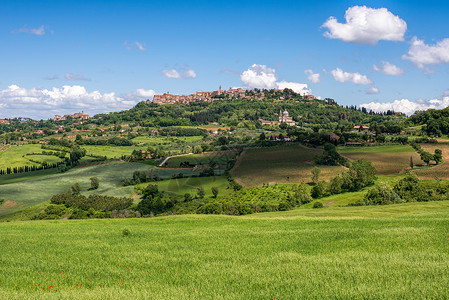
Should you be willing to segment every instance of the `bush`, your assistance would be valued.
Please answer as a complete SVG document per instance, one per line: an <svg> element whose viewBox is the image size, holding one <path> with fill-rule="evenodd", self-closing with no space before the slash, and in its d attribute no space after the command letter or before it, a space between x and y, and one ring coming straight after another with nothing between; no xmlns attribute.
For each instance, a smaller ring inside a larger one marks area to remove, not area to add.
<svg viewBox="0 0 449 300"><path fill-rule="evenodd" d="M402 200L399 195L395 192L393 190L391 187L385 184L381 184L372 188L366 193L363 201L365 206L366 205L383 205L402 202Z"/></svg>
<svg viewBox="0 0 449 300"><path fill-rule="evenodd" d="M325 207L324 206L322 202L318 201L314 203L313 206L314 209L321 208Z"/></svg>
<svg viewBox="0 0 449 300"><path fill-rule="evenodd" d="M124 229L122 232L123 237L124 236L128 236L132 234L131 233L128 229Z"/></svg>

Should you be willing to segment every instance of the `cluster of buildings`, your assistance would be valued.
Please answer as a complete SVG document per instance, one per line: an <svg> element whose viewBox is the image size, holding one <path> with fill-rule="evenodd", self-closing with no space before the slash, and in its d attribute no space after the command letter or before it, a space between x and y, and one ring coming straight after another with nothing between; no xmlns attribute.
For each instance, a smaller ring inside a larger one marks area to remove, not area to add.
<svg viewBox="0 0 449 300"><path fill-rule="evenodd" d="M60 121L65 120L69 118L76 119L86 120L90 118L91 117L87 114L84 114L83 110L81 113L77 113L70 115L63 115L65 116L55 115L55 117L51 119L54 121Z"/></svg>
<svg viewBox="0 0 449 300"><path fill-rule="evenodd" d="M154 95L153 102L159 104L166 104L181 103L185 104L196 101L205 101L209 102L221 97L216 96L226 96L229 98L244 98L246 93L245 89L239 88L230 88L227 90L222 90L220 85L218 90L210 92L196 92L195 94L185 95L173 95L168 92L163 94L158 95Z"/></svg>
<svg viewBox="0 0 449 300"><path fill-rule="evenodd" d="M10 123L8 119L0 119L0 124L9 124Z"/></svg>
<svg viewBox="0 0 449 300"><path fill-rule="evenodd" d="M259 123L260 122L262 126L267 125L281 125L279 124L285 123L290 126L295 126L296 124L292 117L290 117L288 111L285 110L283 113L281 109L279 112L279 121L269 121L261 119L259 119Z"/></svg>

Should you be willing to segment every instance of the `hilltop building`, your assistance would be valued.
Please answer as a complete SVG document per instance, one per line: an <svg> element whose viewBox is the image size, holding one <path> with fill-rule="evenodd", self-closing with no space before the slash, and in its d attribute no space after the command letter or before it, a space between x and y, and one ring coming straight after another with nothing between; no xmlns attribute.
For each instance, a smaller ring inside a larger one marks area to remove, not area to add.
<svg viewBox="0 0 449 300"><path fill-rule="evenodd" d="M288 111L285 110L283 113L281 109L279 112L279 121L269 121L261 119L259 119L259 123L260 122L262 126L265 125L279 125L283 123L285 123L290 126L295 126L296 124L292 117L290 117Z"/></svg>
<svg viewBox="0 0 449 300"><path fill-rule="evenodd" d="M65 116L55 115L55 117L51 119L54 121L60 121L65 120L70 117L74 119L78 119L85 120L89 119L91 117L87 114L84 114L83 110L81 113L76 113L72 115L63 115Z"/></svg>

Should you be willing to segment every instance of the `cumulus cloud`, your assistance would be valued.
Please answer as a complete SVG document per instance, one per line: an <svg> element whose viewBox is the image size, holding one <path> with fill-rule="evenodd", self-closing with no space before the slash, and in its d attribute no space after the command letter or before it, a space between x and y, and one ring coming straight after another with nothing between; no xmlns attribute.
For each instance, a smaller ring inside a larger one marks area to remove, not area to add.
<svg viewBox="0 0 449 300"><path fill-rule="evenodd" d="M347 9L345 13L345 17L346 23L339 23L335 17L331 17L321 26L330 30L326 32L323 35L332 39L340 39L346 42L349 42L357 44L365 44L376 45L380 40L393 41L403 41L407 26L406 22L393 14L385 8L375 9L364 6L354 6Z"/></svg>
<svg viewBox="0 0 449 300"><path fill-rule="evenodd" d="M274 69L266 67L266 65L254 64L250 67L240 75L240 78L243 83L250 88L273 89L277 87L276 83L277 79L276 74Z"/></svg>
<svg viewBox="0 0 449 300"><path fill-rule="evenodd" d="M441 109L445 108L449 106L449 96L443 96L443 97L426 101L424 100L413 102L407 99L396 100L392 102L387 102L383 103L377 102L372 102L365 104L361 104L361 106L373 111L380 112L386 112L387 110L391 110L397 112L401 112L407 115L410 115L419 110L436 109Z"/></svg>
<svg viewBox="0 0 449 300"><path fill-rule="evenodd" d="M162 74L167 77L169 78L173 78L177 79L182 77L181 76L177 70L175 69L169 69L171 70L164 69L166 70L162 70Z"/></svg>
<svg viewBox="0 0 449 300"><path fill-rule="evenodd" d="M35 28L27 28L26 26L22 28L17 29L12 31L12 33L26 33L41 36L45 34L45 29L44 25L39 26L41 27Z"/></svg>
<svg viewBox="0 0 449 300"><path fill-rule="evenodd" d="M141 51L145 51L146 50L145 45L137 41L130 43L126 41L123 44L125 48L129 50L136 49L137 49Z"/></svg>
<svg viewBox="0 0 449 300"><path fill-rule="evenodd" d="M293 91L302 95L309 95L311 94L311 90L309 89L307 84L292 82L282 81L277 83L277 88L279 89L283 89L287 88L293 90Z"/></svg>
<svg viewBox="0 0 449 300"><path fill-rule="evenodd" d="M155 91L151 89L147 90L143 89L138 89L134 91L125 95L126 98L141 101L148 100L153 98L153 97L156 93Z"/></svg>
<svg viewBox="0 0 449 300"><path fill-rule="evenodd" d="M402 75L406 72L404 70L400 68L395 65L385 61L381 61L381 66L373 65L373 70L379 72L383 73L387 75L398 76Z"/></svg>
<svg viewBox="0 0 449 300"><path fill-rule="evenodd" d="M374 87L372 87L368 88L366 91L365 90L366 94L372 95L370 94L377 94L379 93L379 89Z"/></svg>
<svg viewBox="0 0 449 300"><path fill-rule="evenodd" d="M245 85L245 86L250 88L271 89L283 89L287 88L291 89L297 93L304 95L311 94L311 90L308 88L307 84L292 82L282 81L278 82L275 69L270 68L265 65L254 64L245 71L239 76L241 80Z"/></svg>
<svg viewBox="0 0 449 300"><path fill-rule="evenodd" d="M307 69L306 68L305 73L309 75L308 78L309 81L313 83L319 83L321 82L320 75L319 73L314 73L313 70L309 69Z"/></svg>
<svg viewBox="0 0 449 300"><path fill-rule="evenodd" d="M0 91L0 104L2 117L16 117L20 116L38 119L51 117L56 114L62 115L83 110L88 113L93 114L103 112L115 111L132 108L138 101L151 98L154 94L154 90L149 90L139 89L124 96L119 96L114 93L101 93L97 91L88 92L85 87L77 85L70 86L66 84L60 88L56 87L49 89L34 88L28 89L20 87L16 85L11 85L6 89Z"/></svg>
<svg viewBox="0 0 449 300"><path fill-rule="evenodd" d="M366 76L359 73L358 72L354 73L345 72L339 68L330 71L335 80L340 82L344 82L349 81L355 83L353 84L365 85L369 84L373 84L373 81Z"/></svg>
<svg viewBox="0 0 449 300"><path fill-rule="evenodd" d="M196 78L197 76L196 72L192 69L188 68L187 69L183 69L179 71L175 69L166 69L162 70L162 74L167 77L169 78L176 79L181 79L181 78L185 79L189 79Z"/></svg>
<svg viewBox="0 0 449 300"><path fill-rule="evenodd" d="M196 78L197 76L196 72L192 69L186 69L182 71L183 75L183 78Z"/></svg>
<svg viewBox="0 0 449 300"><path fill-rule="evenodd" d="M402 56L403 59L409 60L415 64L419 68L424 69L426 65L435 65L449 63L449 38L447 38L437 42L435 45L427 45L423 40L419 40L417 37L413 37L411 41L411 45L409 49L407 54Z"/></svg>
<svg viewBox="0 0 449 300"><path fill-rule="evenodd" d="M86 77L82 74L65 73L64 77L68 80L71 81L91 81L91 79Z"/></svg>

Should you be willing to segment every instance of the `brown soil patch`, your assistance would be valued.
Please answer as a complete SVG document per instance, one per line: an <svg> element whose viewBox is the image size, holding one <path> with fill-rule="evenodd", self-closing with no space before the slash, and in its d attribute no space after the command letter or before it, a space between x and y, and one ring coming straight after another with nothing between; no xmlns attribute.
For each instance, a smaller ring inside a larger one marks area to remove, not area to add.
<svg viewBox="0 0 449 300"><path fill-rule="evenodd" d="M19 203L9 200L8 200L4 202L3 205L0 206L0 209L8 209L16 207L21 206Z"/></svg>

